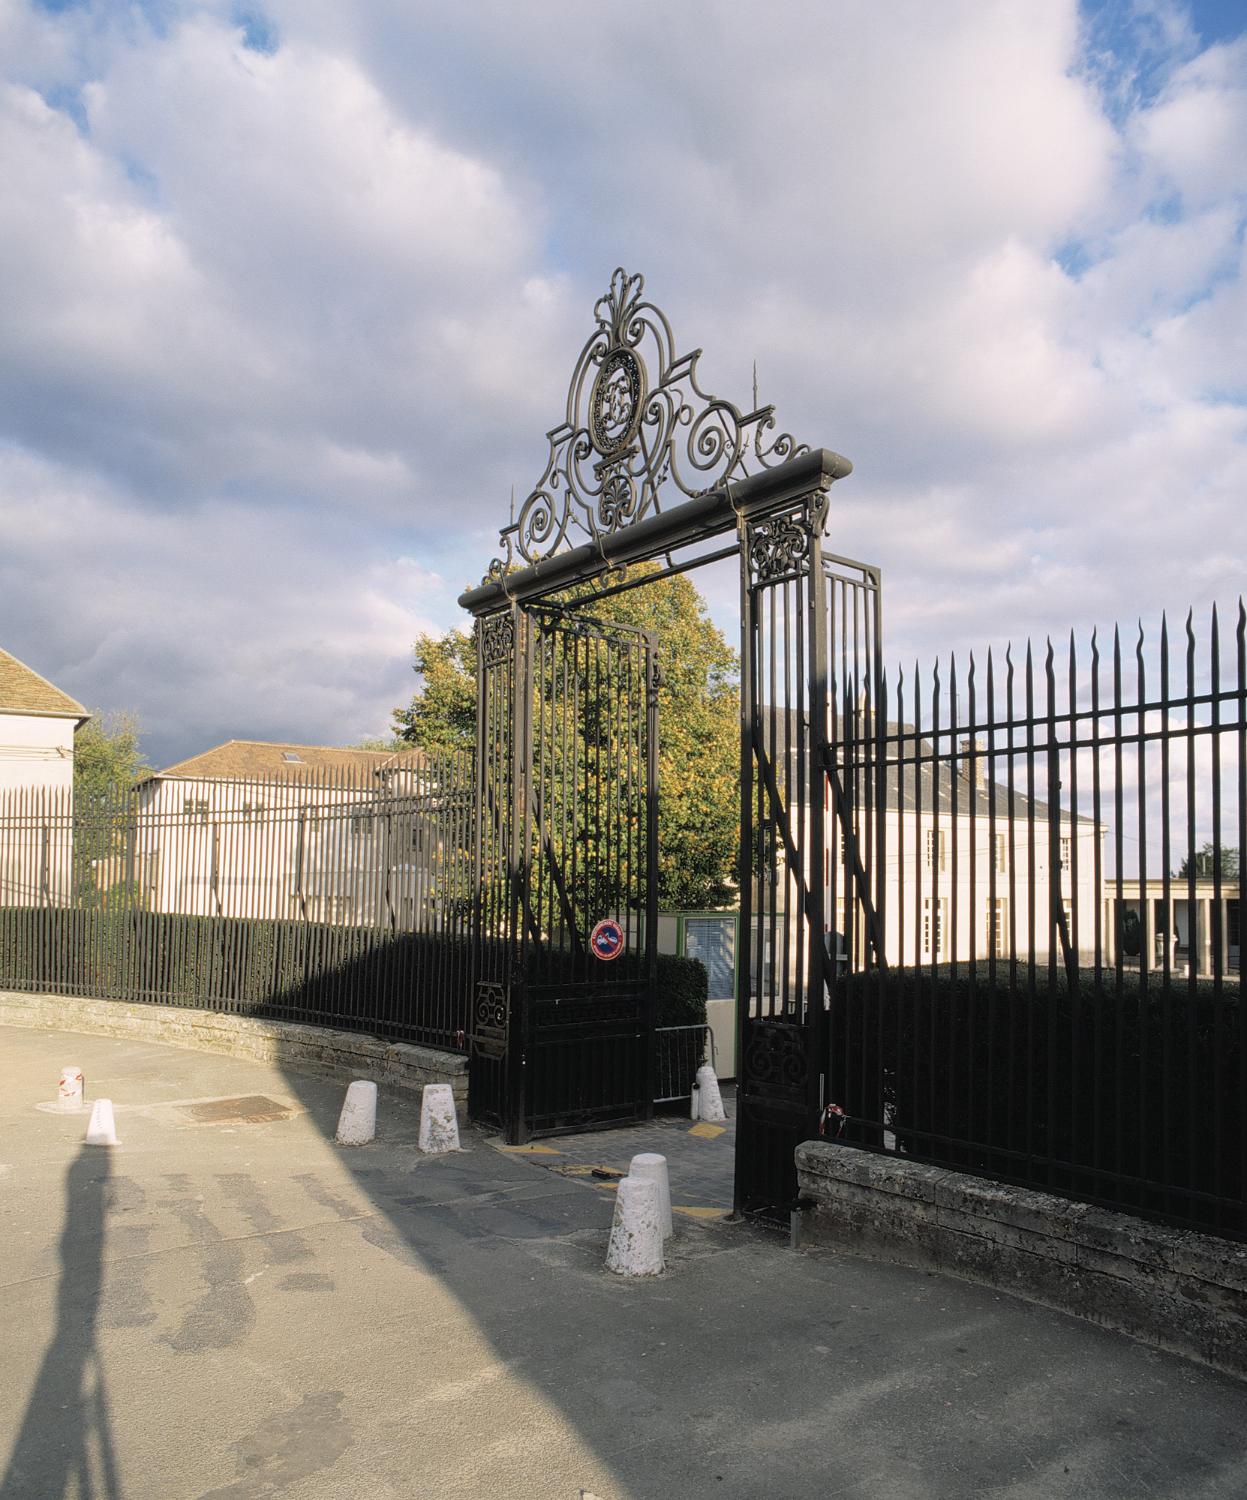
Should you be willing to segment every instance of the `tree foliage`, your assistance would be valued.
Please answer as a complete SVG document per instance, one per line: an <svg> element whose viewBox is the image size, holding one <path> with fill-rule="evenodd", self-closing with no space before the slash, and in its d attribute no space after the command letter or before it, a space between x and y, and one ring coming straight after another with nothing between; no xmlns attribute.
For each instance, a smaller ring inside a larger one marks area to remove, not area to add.
<svg viewBox="0 0 1247 1500"><path fill-rule="evenodd" d="M397 739L428 751L470 749L475 745L476 723L476 644L474 635L454 629L441 636L420 635L413 648L413 669L422 680L409 706L394 709L394 728Z"/></svg>
<svg viewBox="0 0 1247 1500"><path fill-rule="evenodd" d="M659 902L668 910L721 906L731 899L738 841L739 791L739 701L736 654L709 616L700 594L685 576L663 578L585 609L595 619L654 632L658 642L661 677L659 692ZM454 630L441 637L421 636L414 646L414 668L422 680L410 706L395 711L395 728L402 738L427 750L469 748L476 742L476 638Z"/></svg>
<svg viewBox="0 0 1247 1500"><path fill-rule="evenodd" d="M74 803L80 813L122 801L149 764L141 749L141 727L135 714L125 711L97 712L76 730L74 742Z"/></svg>
<svg viewBox="0 0 1247 1500"><path fill-rule="evenodd" d="M74 884L78 902L86 907L107 902L128 886L129 870L125 860L126 830L132 824L128 816L135 784L149 764L141 749L141 728L136 715L127 711L97 712L75 732L73 794L74 833L73 846ZM137 902L137 892L128 893L131 904Z"/></svg>
<svg viewBox="0 0 1247 1500"><path fill-rule="evenodd" d="M1193 873L1196 878L1212 880L1215 875L1218 847L1220 851L1220 876L1223 881L1233 881L1239 879L1240 863L1240 852L1237 848L1217 845L1214 841L1208 841L1195 853L1193 868L1190 855L1184 857L1174 877L1187 880Z"/></svg>

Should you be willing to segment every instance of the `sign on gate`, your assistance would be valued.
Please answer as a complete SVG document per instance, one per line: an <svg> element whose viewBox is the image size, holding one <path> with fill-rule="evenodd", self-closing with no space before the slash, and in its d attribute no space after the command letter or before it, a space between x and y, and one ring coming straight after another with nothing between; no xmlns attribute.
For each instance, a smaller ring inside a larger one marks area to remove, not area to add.
<svg viewBox="0 0 1247 1500"><path fill-rule="evenodd" d="M619 957L624 950L625 938L623 929L619 923L612 919L603 919L596 924L590 935L589 946L594 955L602 961L610 961Z"/></svg>

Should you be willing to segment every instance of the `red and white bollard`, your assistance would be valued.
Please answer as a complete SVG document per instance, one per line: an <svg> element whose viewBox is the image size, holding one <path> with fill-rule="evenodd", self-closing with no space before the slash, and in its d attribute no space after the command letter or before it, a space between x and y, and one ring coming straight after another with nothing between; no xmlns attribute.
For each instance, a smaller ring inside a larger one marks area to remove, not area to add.
<svg viewBox="0 0 1247 1500"><path fill-rule="evenodd" d="M58 1083L58 1103L61 1109L76 1110L82 1107L84 1100L84 1076L80 1068L72 1066L62 1067Z"/></svg>

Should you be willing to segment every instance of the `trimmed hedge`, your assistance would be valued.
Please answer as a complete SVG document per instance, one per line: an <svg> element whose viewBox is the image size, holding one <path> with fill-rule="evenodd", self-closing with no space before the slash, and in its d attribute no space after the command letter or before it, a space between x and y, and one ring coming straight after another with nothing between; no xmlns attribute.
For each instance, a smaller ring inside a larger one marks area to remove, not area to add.
<svg viewBox="0 0 1247 1500"><path fill-rule="evenodd" d="M983 964L972 970L906 970L851 976L842 983L830 1017L831 1097L860 1122L846 1127L846 1138L880 1145L884 1127L893 1130L900 1148L935 1163L1232 1231L1247 1231L1244 1100L1244 1017L1238 984L1225 984L1219 999L1211 983L1172 982L1166 989L1154 974L1145 992L1133 975L1118 989L1113 974L1084 973L1072 992L1063 973L1051 989L1044 971L1031 994L1021 967L1017 989L1009 989L1007 965L999 965L995 983Z"/></svg>
<svg viewBox="0 0 1247 1500"><path fill-rule="evenodd" d="M0 910L0 988L169 1004L354 1029L441 1046L461 1047L469 1026L471 950L466 938L426 933L389 933L382 929L292 921L157 914L130 909L4 908ZM699 960L658 955L657 1026L705 1024L707 975ZM529 979L558 985L582 977L569 953L542 956ZM613 966L610 977L624 982L639 977L639 962L626 956Z"/></svg>

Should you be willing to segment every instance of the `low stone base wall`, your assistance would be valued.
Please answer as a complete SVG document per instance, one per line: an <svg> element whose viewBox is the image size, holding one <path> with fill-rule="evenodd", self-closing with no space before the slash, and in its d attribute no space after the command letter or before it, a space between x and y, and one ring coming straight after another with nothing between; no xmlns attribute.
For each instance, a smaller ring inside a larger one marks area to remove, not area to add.
<svg viewBox="0 0 1247 1500"><path fill-rule="evenodd" d="M1160 1225L1048 1194L816 1140L799 1146L796 1153L799 1186L804 1203L797 1229L799 1244L830 1246L923 1269L933 1269L992 1286L1096 1322L1241 1377L1247 1377L1247 1245Z"/></svg>
<svg viewBox="0 0 1247 1500"><path fill-rule="evenodd" d="M343 1081L364 1077L386 1086L418 1090L428 1083L450 1083L461 1120L467 1119L467 1058L460 1054L381 1039L371 1035L276 1020L254 1018L169 1006L0 991L0 1023L37 1029L78 1032L182 1046L279 1065Z"/></svg>

